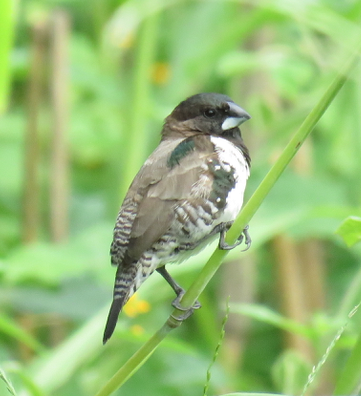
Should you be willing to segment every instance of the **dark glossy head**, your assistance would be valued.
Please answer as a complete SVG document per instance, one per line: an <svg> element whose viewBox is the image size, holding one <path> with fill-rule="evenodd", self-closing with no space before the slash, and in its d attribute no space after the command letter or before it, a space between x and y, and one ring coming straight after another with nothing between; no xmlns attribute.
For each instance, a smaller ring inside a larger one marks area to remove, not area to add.
<svg viewBox="0 0 361 396"><path fill-rule="evenodd" d="M199 132L210 135L220 136L229 134L229 131L236 128L245 121L250 119L250 115L242 108L236 104L226 95L214 93L202 93L190 97L179 104L167 118L163 132L164 137L168 132L175 131L186 134L190 133Z"/></svg>

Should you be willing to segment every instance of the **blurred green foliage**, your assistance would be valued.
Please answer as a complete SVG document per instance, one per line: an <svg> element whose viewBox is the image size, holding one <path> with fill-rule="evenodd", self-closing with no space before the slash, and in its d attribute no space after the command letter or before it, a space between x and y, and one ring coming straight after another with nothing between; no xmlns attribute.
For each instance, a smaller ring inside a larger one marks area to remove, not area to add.
<svg viewBox="0 0 361 396"><path fill-rule="evenodd" d="M132 309L122 314L114 338L103 348L101 340L114 277L108 255L115 216L130 182L144 160L157 144L163 120L180 100L195 93L214 91L228 94L253 116L241 129L252 156L252 173L247 189L250 196L292 134L318 99L330 80L360 36L361 1L316 0L308 3L294 0L223 1L165 0L25 0L16 7L15 44L9 52L12 24L6 27L7 41L0 40L0 111L6 98L7 86L12 82L7 111L0 116L0 366L11 380L18 395L92 396L116 370L163 322L170 311L171 292L158 275L153 275L142 287ZM306 164L287 170L250 224L253 242L251 251L257 264L257 275L254 284L256 297L254 303L233 305L232 314L252 318L238 370L230 370L227 355L218 360L212 370L210 395L240 391L300 394L314 363L318 362L350 311L361 299L360 245L348 247L335 232L346 218L361 216L361 94L359 66L317 127L307 147L301 150L307 157ZM49 226L49 161L52 124L48 88L44 87L39 116L40 150L41 225L38 240L30 245L21 242L24 182L24 139L28 116L28 82L30 73L31 29L40 20L47 22L58 7L67 11L71 19L71 32L69 40L69 127L67 132L70 160L70 227L68 239L59 245L51 241ZM212 354L219 340L225 302L219 300L221 282L217 275L201 298L202 308L166 340L143 368L119 390L116 395L160 395L189 396L201 394ZM323 244L326 267L326 308L312 316L307 324L295 322L279 313L284 296L280 296L276 285L275 258L271 248L272 239L279 234L286 234L298 241L316 238ZM326 364L331 368L324 374L332 390L360 330L360 313L356 313ZM211 247L188 262L171 270L182 285L188 286L211 252ZM300 334L312 344L314 358L312 362L285 347L285 332ZM343 223L339 231L349 245L359 239L360 231L356 224ZM238 250L229 255L228 260L241 259ZM8 394L6 384L0 381L0 394ZM151 309L142 314L145 300ZM9 13L0 13L0 18L10 17Z"/></svg>

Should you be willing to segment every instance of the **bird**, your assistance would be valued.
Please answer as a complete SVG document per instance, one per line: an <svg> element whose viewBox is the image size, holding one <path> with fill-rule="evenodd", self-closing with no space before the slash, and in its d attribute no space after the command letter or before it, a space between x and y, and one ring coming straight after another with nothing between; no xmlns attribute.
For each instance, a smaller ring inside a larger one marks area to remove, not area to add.
<svg viewBox="0 0 361 396"><path fill-rule="evenodd" d="M174 290L177 296L172 305L180 309L179 302L185 290L172 278L165 267L166 264L180 262L199 251L219 235L219 248L229 250L240 244L244 239L248 250L251 243L247 225L234 245L228 245L225 241L226 233L241 210L246 183L250 173L251 160L249 152L242 138L239 125L251 118L247 112L226 95L217 93L199 93L188 98L180 103L164 121L159 145L147 159L132 182L122 204L116 220L110 252L112 265L117 267L116 271L113 298L104 333L103 342L104 345L114 332L120 312L128 300L148 277L155 271L162 275ZM197 301L187 315L200 305Z"/></svg>

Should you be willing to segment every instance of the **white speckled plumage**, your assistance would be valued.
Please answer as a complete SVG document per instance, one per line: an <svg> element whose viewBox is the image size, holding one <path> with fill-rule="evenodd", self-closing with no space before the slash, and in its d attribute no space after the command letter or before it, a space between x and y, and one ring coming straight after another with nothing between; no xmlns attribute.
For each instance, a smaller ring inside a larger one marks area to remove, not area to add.
<svg viewBox="0 0 361 396"><path fill-rule="evenodd" d="M215 147L221 165L226 171L230 172L233 167L236 181L234 188L229 191L227 198L227 203L225 208L221 217L221 222L225 222L234 221L241 209L243 202L243 198L247 180L250 174L250 170L243 154L240 149L236 147L233 143L220 137L211 136L211 140Z"/></svg>

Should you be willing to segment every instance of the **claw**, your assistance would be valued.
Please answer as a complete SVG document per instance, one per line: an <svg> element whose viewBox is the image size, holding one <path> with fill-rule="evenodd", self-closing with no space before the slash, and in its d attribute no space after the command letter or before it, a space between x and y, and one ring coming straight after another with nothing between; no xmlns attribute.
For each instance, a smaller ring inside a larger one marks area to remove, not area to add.
<svg viewBox="0 0 361 396"><path fill-rule="evenodd" d="M179 321L183 321L185 320L193 314L194 310L201 308L201 305L199 301L196 301L194 304L191 308L184 308L184 307L180 305L180 301L183 296L185 292L183 290L182 292L178 294L176 298L173 300L172 305L175 308L183 312L183 314L176 317L172 315L171 315L175 320Z"/></svg>
<svg viewBox="0 0 361 396"><path fill-rule="evenodd" d="M226 229L222 229L220 233L219 246L220 250L231 250L238 246L242 243L245 237L245 241L246 247L242 252L246 251L250 248L251 244L252 241L248 231L249 227L249 225L247 225L243 230L240 236L238 237L236 242L232 245L228 245L225 241L226 232L227 230Z"/></svg>
<svg viewBox="0 0 361 396"><path fill-rule="evenodd" d="M249 229L249 225L246 225L244 229L243 228L243 233L241 235L243 241L243 234L245 238L245 240L246 248L241 251L244 252L248 250L251 246L252 240L249 234L248 229Z"/></svg>

